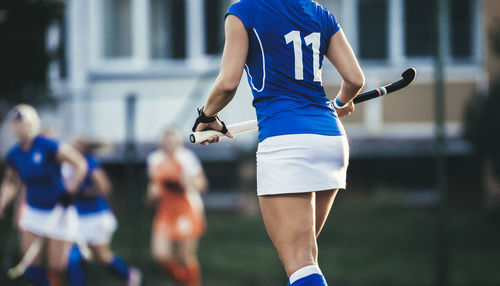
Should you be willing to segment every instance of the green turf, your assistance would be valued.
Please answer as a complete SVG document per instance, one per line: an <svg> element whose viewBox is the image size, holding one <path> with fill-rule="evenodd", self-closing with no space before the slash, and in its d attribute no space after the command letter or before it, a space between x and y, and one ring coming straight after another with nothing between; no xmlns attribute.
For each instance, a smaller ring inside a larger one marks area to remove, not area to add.
<svg viewBox="0 0 500 286"><path fill-rule="evenodd" d="M362 194L354 192L344 192L339 195L327 224L319 239L320 263L323 271L331 285L359 286L366 285L433 285L435 262L435 211L431 208L408 208L377 194ZM244 217L234 213L208 213L208 231L201 241L199 253L205 286L248 285L286 285L286 279L279 260L268 238L260 217ZM454 208L450 214L448 246L450 250L450 278L453 285L500 285L499 259L500 255L500 225L480 211ZM135 215L127 217L120 216L120 226L113 243L113 249L133 264L137 265L144 271L145 285L166 285L167 279L151 260L149 248L151 212L143 211ZM90 276L88 285L120 285L101 267L93 265L89 269ZM9 220L1 220L0 225L0 247L3 251L9 227ZM0 277L0 285L25 285L20 281L8 282L2 273Z"/></svg>

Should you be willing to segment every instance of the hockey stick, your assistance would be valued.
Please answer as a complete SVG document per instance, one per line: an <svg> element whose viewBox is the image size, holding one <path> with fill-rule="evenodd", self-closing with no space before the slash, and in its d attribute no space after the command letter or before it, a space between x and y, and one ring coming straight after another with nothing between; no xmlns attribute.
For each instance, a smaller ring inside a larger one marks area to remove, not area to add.
<svg viewBox="0 0 500 286"><path fill-rule="evenodd" d="M388 85L359 94L353 101L355 104L359 103L378 97L383 96L387 94L395 92L409 85L414 79L416 75L416 70L413 68L409 68L402 73L402 79ZM258 129L257 120L251 120L233 124L227 126L228 131L232 133L233 135L245 132L253 131ZM199 144L207 140L214 135L223 136L225 135L215 130L208 130L206 131L200 131L194 132L190 135L190 139L191 143Z"/></svg>
<svg viewBox="0 0 500 286"><path fill-rule="evenodd" d="M45 238L50 236L50 234L54 231L63 215L64 215L65 208L60 205L56 205L52 212L48 218L45 225L44 236L38 237L32 242L19 264L12 268L8 270L7 274L10 279L15 279L23 275L27 268L32 264L34 260L41 250L43 243ZM78 245L85 260L89 260L91 257L91 253L89 247L79 235L75 242Z"/></svg>
<svg viewBox="0 0 500 286"><path fill-rule="evenodd" d="M355 104L362 102L394 92L406 87L413 81L416 76L416 70L413 68L409 68L402 73L402 79L393 83L387 85L379 88L368 91L358 95L353 101Z"/></svg>
<svg viewBox="0 0 500 286"><path fill-rule="evenodd" d="M8 270L7 274L10 279L15 279L23 275L26 270L32 263L41 250L44 241L44 237L37 237L32 243L29 247L19 264L12 268ZM49 216L45 225L45 235L50 234L56 227L63 214L64 210L63 206L57 205Z"/></svg>
<svg viewBox="0 0 500 286"><path fill-rule="evenodd" d="M2 263L1 267L2 271L7 271L12 265L14 256L17 252L17 243L19 235L18 230L18 225L19 213L21 209L24 199L23 195L17 197L16 201L14 204L13 216L13 220L6 245L5 247L4 254L2 258ZM22 192L24 193L24 189Z"/></svg>

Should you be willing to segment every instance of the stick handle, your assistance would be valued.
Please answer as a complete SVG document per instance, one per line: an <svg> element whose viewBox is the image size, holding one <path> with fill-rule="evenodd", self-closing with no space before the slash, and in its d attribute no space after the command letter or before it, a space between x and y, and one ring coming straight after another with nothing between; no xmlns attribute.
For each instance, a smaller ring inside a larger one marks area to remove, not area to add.
<svg viewBox="0 0 500 286"><path fill-rule="evenodd" d="M251 120L232 124L227 126L228 131L235 135L241 133L257 130L258 129L257 120ZM220 132L213 130L209 130L205 131L200 131L194 132L190 135L190 139L191 143L199 144L207 140L211 137L216 135L221 137L225 135Z"/></svg>

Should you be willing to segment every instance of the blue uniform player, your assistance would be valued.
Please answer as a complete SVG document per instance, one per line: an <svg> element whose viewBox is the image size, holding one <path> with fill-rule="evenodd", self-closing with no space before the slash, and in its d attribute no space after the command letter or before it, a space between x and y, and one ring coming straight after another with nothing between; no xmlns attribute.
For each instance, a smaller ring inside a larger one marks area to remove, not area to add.
<svg viewBox="0 0 500 286"><path fill-rule="evenodd" d="M216 115L232 100L240 81L243 70L247 73L248 81L253 93L259 128L259 143L257 153L257 192L265 226L288 275L290 285L327 285L318 265L316 240L325 222L339 188L346 188L346 172L348 161L348 142L338 117L346 116L354 111L353 100L364 86L364 77L356 58L340 26L332 13L313 0L242 0L229 7L225 22L226 39L220 72L204 108L200 110L192 131L217 130L229 137L233 137ZM327 98L322 85L322 69L325 56L335 67L343 79L340 91L332 102ZM220 142L219 136L212 136L205 143Z"/></svg>
<svg viewBox="0 0 500 286"><path fill-rule="evenodd" d="M65 272L67 261L67 254L71 245L77 236L78 218L75 208L67 206L71 203L71 193L75 193L87 169L84 158L74 149L68 145L61 145L56 141L39 135L39 118L34 108L27 105L17 105L8 115L10 126L18 142L7 153L5 174L0 191L0 216L20 188L20 183L24 184L26 191L26 203L22 208L18 226L22 230L21 241L21 248L24 254L32 243L42 237L46 237L45 249L39 252L32 263L25 271L26 278L33 285L49 285L58 286ZM47 233L47 222L54 208L58 202L67 208L51 232ZM75 176L64 185L60 172L62 161L70 164L75 169ZM43 252L47 252L46 263L48 267L49 277L47 277L42 257Z"/></svg>
<svg viewBox="0 0 500 286"><path fill-rule="evenodd" d="M106 266L110 273L128 285L140 285L141 277L139 270L128 266L123 259L113 253L110 249L110 242L118 224L105 196L111 192L111 185L107 176L99 162L91 153L105 145L103 143L81 138L74 139L71 145L84 154L88 169L84 179L81 184L75 197L74 204L78 212L79 218L79 233L88 245L97 261ZM71 251L68 268L70 282L71 286L85 285L85 272L83 266L84 259L78 248L74 246ZM62 169L63 176L67 180L72 180L74 172L72 166L67 164L63 164Z"/></svg>
<svg viewBox="0 0 500 286"><path fill-rule="evenodd" d="M307 133L329 135L342 135L343 131L335 113L326 97L322 82L322 75L323 57L329 45L330 38L341 28L332 14L319 5L311 1L253 1L245 0L237 3L230 7L227 14L237 16L242 22L249 37L249 47L245 67L254 98L253 104L256 109L260 132L259 142L270 136Z"/></svg>

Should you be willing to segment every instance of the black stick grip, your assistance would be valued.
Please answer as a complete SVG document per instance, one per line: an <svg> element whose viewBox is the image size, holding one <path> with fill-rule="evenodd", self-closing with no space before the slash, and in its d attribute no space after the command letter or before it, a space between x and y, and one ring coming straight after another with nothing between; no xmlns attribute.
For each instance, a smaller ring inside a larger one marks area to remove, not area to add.
<svg viewBox="0 0 500 286"><path fill-rule="evenodd" d="M353 101L355 104L362 102L381 96L397 91L409 85L414 79L416 75L416 70L413 68L408 68L402 75L402 79L398 81L382 87L368 91L358 95Z"/></svg>

